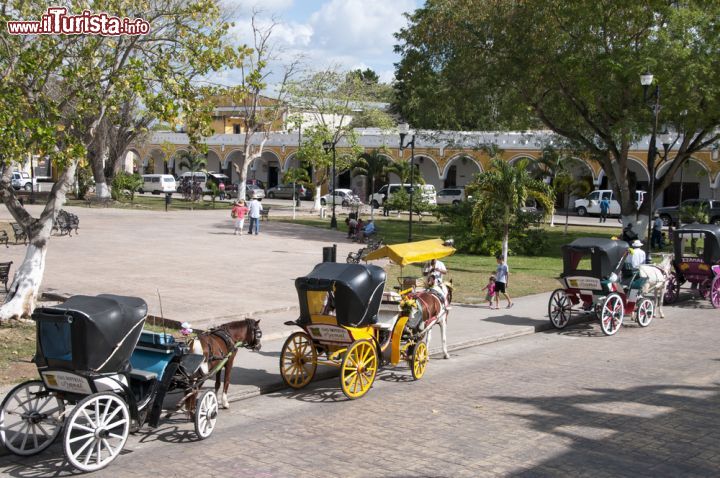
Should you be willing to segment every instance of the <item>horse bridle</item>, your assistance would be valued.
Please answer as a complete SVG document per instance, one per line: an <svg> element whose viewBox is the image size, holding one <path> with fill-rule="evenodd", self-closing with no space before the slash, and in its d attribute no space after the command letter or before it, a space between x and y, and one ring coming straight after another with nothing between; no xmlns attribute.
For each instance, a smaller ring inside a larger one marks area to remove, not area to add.
<svg viewBox="0 0 720 478"><path fill-rule="evenodd" d="M252 325L252 333L253 339L252 344L248 343L244 343L243 347L256 351L260 349L261 344L260 343L262 336L262 332L259 326L257 321L249 320Z"/></svg>

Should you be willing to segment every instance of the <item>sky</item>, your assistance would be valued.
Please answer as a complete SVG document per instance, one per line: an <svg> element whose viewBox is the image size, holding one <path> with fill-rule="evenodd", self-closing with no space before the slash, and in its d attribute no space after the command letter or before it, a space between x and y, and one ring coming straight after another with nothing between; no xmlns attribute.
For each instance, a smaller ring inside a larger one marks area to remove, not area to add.
<svg viewBox="0 0 720 478"><path fill-rule="evenodd" d="M276 59L271 66L274 72L282 71L282 65L301 55L306 69L319 70L330 67L346 70L372 68L383 82L392 82L394 77L394 63L399 62L399 56L392 51L397 42L393 34L408 24L402 13L413 11L422 5L423 0L223 0L223 6L235 24L229 33L236 45L252 45L252 33L250 19L254 10L258 11L257 18L260 24L267 26L273 22L277 23L271 37L276 53ZM225 84L237 83L238 71L222 72L212 80Z"/></svg>

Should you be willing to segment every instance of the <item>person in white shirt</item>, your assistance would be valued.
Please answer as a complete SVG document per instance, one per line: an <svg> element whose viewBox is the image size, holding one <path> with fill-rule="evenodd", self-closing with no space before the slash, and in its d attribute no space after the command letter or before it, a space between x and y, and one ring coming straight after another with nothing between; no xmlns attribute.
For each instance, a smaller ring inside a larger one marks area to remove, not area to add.
<svg viewBox="0 0 720 478"><path fill-rule="evenodd" d="M642 249L643 245L641 241L636 239L632 242L631 246L630 253L626 259L626 263L627 263L634 269L638 269L640 265L645 264L646 262L646 252Z"/></svg>
<svg viewBox="0 0 720 478"><path fill-rule="evenodd" d="M262 205L257 198L252 198L248 205L249 209L249 218L250 216L249 229L248 234L253 234L253 229L256 236L259 234L260 213L263 209Z"/></svg>

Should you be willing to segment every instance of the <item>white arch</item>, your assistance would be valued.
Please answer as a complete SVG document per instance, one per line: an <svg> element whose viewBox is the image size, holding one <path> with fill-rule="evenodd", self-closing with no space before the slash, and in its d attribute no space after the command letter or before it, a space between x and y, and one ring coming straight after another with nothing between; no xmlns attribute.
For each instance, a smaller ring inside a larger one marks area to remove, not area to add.
<svg viewBox="0 0 720 478"><path fill-rule="evenodd" d="M717 177L715 181L712 181L712 177L710 169L705 163L691 156L687 163L693 162L699 165L703 169L705 170L707 178L709 188L714 188L717 183ZM660 177L671 166L672 160L664 163L661 167L657 169L656 174L656 179ZM697 182L700 183L700 181Z"/></svg>
<svg viewBox="0 0 720 478"><path fill-rule="evenodd" d="M435 171L437 174L438 178L441 178L441 172L439 166L437 162L434 158L429 155L425 154L417 154L417 152L414 156L414 161L416 165L418 165L423 164L425 160L430 160L435 167ZM403 158L403 160L410 161L411 157L409 155L407 159Z"/></svg>
<svg viewBox="0 0 720 478"><path fill-rule="evenodd" d="M446 179L450 168L452 164L456 161L466 158L473 162L478 168L479 172L483 172L483 167L476 159L469 155L460 153L454 156L449 159L443 170L442 174L441 179Z"/></svg>
<svg viewBox="0 0 720 478"><path fill-rule="evenodd" d="M643 172L644 176L643 178L638 178L638 180L643 181L649 181L650 175L649 177L649 172L645 164L640 160L636 158L629 156L628 159L631 162L640 166L641 171ZM600 171L597 177L596 185L600 185L604 179L607 175L603 167Z"/></svg>
<svg viewBox="0 0 720 478"><path fill-rule="evenodd" d="M244 150L242 149L233 149L227 153L225 157L222 161L222 165L223 169L227 168L230 164L234 158L240 158L244 157Z"/></svg>
<svg viewBox="0 0 720 478"><path fill-rule="evenodd" d="M511 165L518 161L522 159L527 159L531 161L532 162L538 159L528 154L518 154L509 159L508 162Z"/></svg>

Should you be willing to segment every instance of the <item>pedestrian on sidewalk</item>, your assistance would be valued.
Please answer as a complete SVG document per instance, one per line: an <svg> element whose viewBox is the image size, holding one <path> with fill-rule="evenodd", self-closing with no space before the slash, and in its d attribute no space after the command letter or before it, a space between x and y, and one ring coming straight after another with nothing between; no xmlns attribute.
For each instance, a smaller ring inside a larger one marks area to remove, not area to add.
<svg viewBox="0 0 720 478"><path fill-rule="evenodd" d="M263 209L262 205L257 198L253 197L249 204L249 218L250 216L249 229L248 234L252 234L259 235L259 230L260 214Z"/></svg>
<svg viewBox="0 0 720 478"><path fill-rule="evenodd" d="M658 213L654 213L654 219L652 228L651 241L651 247L654 248L660 249L663 247L662 232L663 222Z"/></svg>
<svg viewBox="0 0 720 478"><path fill-rule="evenodd" d="M225 188L225 183L221 181L218 186L219 192L219 199L221 200L225 200L225 196L226 196L225 192L226 186Z"/></svg>
<svg viewBox="0 0 720 478"><path fill-rule="evenodd" d="M507 308L511 308L514 304L507 292L507 290L509 283L509 269L502 256L498 255L496 258L497 262L497 267L495 277L495 300L496 308L499 308L499 296L501 292L507 301Z"/></svg>
<svg viewBox="0 0 720 478"><path fill-rule="evenodd" d="M600 218L599 222L602 223L606 222L608 211L609 213L610 203L606 196L602 198L604 199L601 200L599 205L600 209Z"/></svg>
<svg viewBox="0 0 720 478"><path fill-rule="evenodd" d="M242 231L244 226L245 215L248 213L248 208L243 200L235 202L231 210L231 217L235 220L235 224L234 235L242 235Z"/></svg>
<svg viewBox="0 0 720 478"><path fill-rule="evenodd" d="M489 278L488 284L480 290L487 290L485 298L488 303L489 309L494 309L493 302L495 298L495 276L491 275Z"/></svg>

